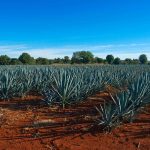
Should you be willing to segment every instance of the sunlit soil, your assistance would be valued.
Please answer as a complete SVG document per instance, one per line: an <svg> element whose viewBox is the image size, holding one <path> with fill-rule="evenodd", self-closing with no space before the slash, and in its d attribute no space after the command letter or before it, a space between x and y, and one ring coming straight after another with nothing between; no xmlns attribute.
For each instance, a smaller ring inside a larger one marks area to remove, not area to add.
<svg viewBox="0 0 150 150"><path fill-rule="evenodd" d="M60 108L62 107L54 106L50 107L46 106L39 96L29 96L23 99L16 99L4 102L0 102L0 150L138 150L136 149L145 150L150 150L150 107L148 107L144 110L137 117L133 123L123 125L115 129L111 133L107 133L98 128L94 128L93 125L98 115L95 109L95 106L99 106L105 100L109 100L108 94L103 93L99 93L94 96L89 98L85 101L77 105L70 106L65 109Z"/></svg>

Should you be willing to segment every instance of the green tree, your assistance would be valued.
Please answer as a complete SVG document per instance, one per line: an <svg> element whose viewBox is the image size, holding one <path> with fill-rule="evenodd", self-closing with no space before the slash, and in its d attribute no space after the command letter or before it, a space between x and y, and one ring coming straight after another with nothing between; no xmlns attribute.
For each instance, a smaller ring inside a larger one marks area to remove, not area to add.
<svg viewBox="0 0 150 150"><path fill-rule="evenodd" d="M73 64L74 63L82 63L87 64L88 63L92 63L94 59L94 55L89 51L77 51L79 52L74 52L71 60Z"/></svg>
<svg viewBox="0 0 150 150"><path fill-rule="evenodd" d="M139 64L140 63L138 59L133 59L132 62L132 64Z"/></svg>
<svg viewBox="0 0 150 150"><path fill-rule="evenodd" d="M106 58L106 62L107 60L108 64L112 64L114 60L114 56L112 55L107 55Z"/></svg>
<svg viewBox="0 0 150 150"><path fill-rule="evenodd" d="M143 54L139 56L139 60L141 64L146 64L148 60L146 55L144 54Z"/></svg>
<svg viewBox="0 0 150 150"><path fill-rule="evenodd" d="M66 63L64 64L70 63L70 60L68 56L64 56L63 63Z"/></svg>
<svg viewBox="0 0 150 150"><path fill-rule="evenodd" d="M53 61L54 63L61 64L63 63L63 60L60 58L55 58Z"/></svg>
<svg viewBox="0 0 150 150"><path fill-rule="evenodd" d="M121 64L121 62L120 57L119 59L118 57L114 59L113 64L117 65Z"/></svg>
<svg viewBox="0 0 150 150"><path fill-rule="evenodd" d="M95 58L95 63L104 63L104 60L102 58L96 57Z"/></svg>
<svg viewBox="0 0 150 150"><path fill-rule="evenodd" d="M10 62L10 65L21 65L23 63L20 61L16 58L12 58Z"/></svg>
<svg viewBox="0 0 150 150"><path fill-rule="evenodd" d="M133 63L132 59L128 58L127 57L124 61L124 64L132 64Z"/></svg>
<svg viewBox="0 0 150 150"><path fill-rule="evenodd" d="M6 55L1 55L0 58L0 65L9 65L11 59L9 59L11 58Z"/></svg>
<svg viewBox="0 0 150 150"><path fill-rule="evenodd" d="M36 64L41 65L49 65L49 59L45 58L42 58L40 57L36 59Z"/></svg>
<svg viewBox="0 0 150 150"><path fill-rule="evenodd" d="M19 62L20 60L23 64L27 65L27 64L31 65L35 64L35 61L33 57L32 57L27 53L22 53L19 58Z"/></svg>
<svg viewBox="0 0 150 150"><path fill-rule="evenodd" d="M53 62L53 60L51 59L49 59L49 64L52 64Z"/></svg>

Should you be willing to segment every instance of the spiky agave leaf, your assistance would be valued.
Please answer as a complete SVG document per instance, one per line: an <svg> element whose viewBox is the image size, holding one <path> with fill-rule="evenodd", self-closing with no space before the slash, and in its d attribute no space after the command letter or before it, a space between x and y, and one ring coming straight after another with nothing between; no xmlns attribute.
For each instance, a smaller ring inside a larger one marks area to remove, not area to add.
<svg viewBox="0 0 150 150"><path fill-rule="evenodd" d="M112 103L106 103L105 101L104 105L100 105L99 109L97 106L96 109L99 113L99 119L97 120L97 124L102 126L105 128L103 129L107 129L109 130L114 127L117 126L117 122L116 113L117 110L116 109Z"/></svg>
<svg viewBox="0 0 150 150"><path fill-rule="evenodd" d="M65 105L71 103L72 98L75 94L75 89L80 81L81 80L76 80L76 76L75 72L70 72L67 70L62 70L62 69L58 71L57 72L54 77L53 75L54 80L54 84L51 85L53 89L57 94L61 101L63 107L64 109Z"/></svg>
<svg viewBox="0 0 150 150"><path fill-rule="evenodd" d="M17 71L5 70L7 71L1 72L0 77L0 98L3 99L9 99L15 97L13 96L17 96L18 90L18 86L16 81L17 77Z"/></svg>
<svg viewBox="0 0 150 150"><path fill-rule="evenodd" d="M132 96L130 92L131 91L124 91L120 92L121 93L114 95L116 96L112 96L111 92L110 95L115 105L116 109L116 114L115 114L117 118L119 123L121 123L125 121L126 120L131 120L131 117L133 117L135 113L135 111L134 104L132 100Z"/></svg>
<svg viewBox="0 0 150 150"><path fill-rule="evenodd" d="M54 91L52 90L45 90L42 92L42 96L45 98L41 99L49 106L50 106L57 102L58 98L58 97ZM58 101L58 103L59 103L59 102Z"/></svg>
<svg viewBox="0 0 150 150"><path fill-rule="evenodd" d="M132 84L131 85L129 88L130 91L132 95L132 101L136 110L137 110L144 105L149 102L150 94L150 78L146 72L145 74L143 74L136 79L138 80L134 80L136 81Z"/></svg>

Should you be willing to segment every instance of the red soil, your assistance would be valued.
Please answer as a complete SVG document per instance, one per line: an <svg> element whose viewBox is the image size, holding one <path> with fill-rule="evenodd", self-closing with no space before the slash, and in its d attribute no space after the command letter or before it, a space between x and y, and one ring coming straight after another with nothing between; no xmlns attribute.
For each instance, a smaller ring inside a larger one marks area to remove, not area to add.
<svg viewBox="0 0 150 150"><path fill-rule="evenodd" d="M145 150L150 150L150 109L148 108L142 112L137 117L133 123L120 126L120 127L115 129L110 133L104 133L99 128L90 130L96 117L97 112L95 110L94 106L98 105L103 102L103 98L110 98L104 94L98 94L95 96L90 98L86 101L75 106L70 107L64 110L56 106L49 108L40 100L40 97L34 96L30 96L26 98L22 99L17 99L7 102L0 102L0 150L121 150L138 150L136 149Z"/></svg>

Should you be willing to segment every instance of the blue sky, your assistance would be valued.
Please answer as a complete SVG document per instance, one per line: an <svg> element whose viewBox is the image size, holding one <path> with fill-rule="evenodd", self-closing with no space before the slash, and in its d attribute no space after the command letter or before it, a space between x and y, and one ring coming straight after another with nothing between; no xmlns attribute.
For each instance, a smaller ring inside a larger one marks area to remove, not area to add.
<svg viewBox="0 0 150 150"><path fill-rule="evenodd" d="M0 0L0 54L6 54L12 57L18 57L23 52L27 52L36 57L45 57L49 58L60 57L67 55L71 56L73 52L83 50L89 50L94 53L95 56L104 57L108 54L112 54L116 57L120 57L123 59L127 57L132 58L138 58L139 54L143 53L147 54L150 60L150 0Z"/></svg>

